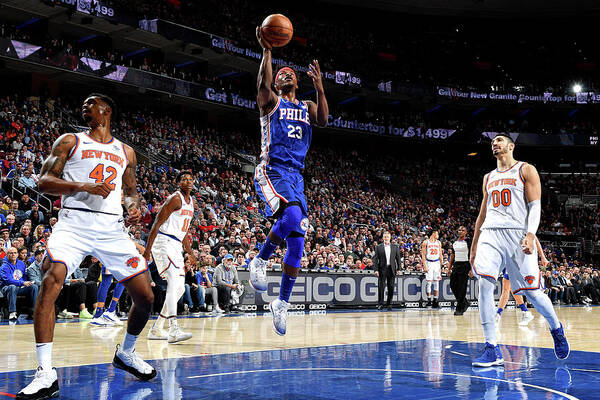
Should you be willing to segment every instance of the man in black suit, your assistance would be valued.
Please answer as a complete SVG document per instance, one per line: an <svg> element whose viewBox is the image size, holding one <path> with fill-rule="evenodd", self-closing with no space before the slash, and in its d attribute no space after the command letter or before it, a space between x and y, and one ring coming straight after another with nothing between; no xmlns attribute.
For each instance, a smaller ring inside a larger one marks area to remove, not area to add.
<svg viewBox="0 0 600 400"><path fill-rule="evenodd" d="M378 304L377 309L381 310L383 307L383 299L386 282L388 291L386 304L388 311L392 311L391 302L393 296L395 284L395 277L402 265L401 255L398 246L390 243L391 237L390 233L386 232L383 236L384 243L377 246L375 251L375 255L373 258L373 266L375 270L375 275L379 278L378 287Z"/></svg>

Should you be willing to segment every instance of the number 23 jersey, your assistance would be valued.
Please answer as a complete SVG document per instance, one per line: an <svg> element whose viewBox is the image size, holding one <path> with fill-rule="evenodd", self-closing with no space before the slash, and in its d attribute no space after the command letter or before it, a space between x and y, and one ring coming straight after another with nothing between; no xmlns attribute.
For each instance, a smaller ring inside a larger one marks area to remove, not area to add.
<svg viewBox="0 0 600 400"><path fill-rule="evenodd" d="M121 204L123 174L128 164L124 144L114 137L107 143L102 143L93 139L85 132L74 133L77 142L69 154L63 169L63 179L70 182L100 183L105 181L112 190L105 200L101 195L94 195L87 192L79 192L62 196L62 207L77 208L114 215L121 216L123 212Z"/></svg>
<svg viewBox="0 0 600 400"><path fill-rule="evenodd" d="M512 167L504 171L494 170L489 173L486 182L486 189L488 197L486 207L486 217L481 229L516 229L525 230L528 211L527 201L525 195L524 180L522 174L522 169L526 162L516 162Z"/></svg>
<svg viewBox="0 0 600 400"><path fill-rule="evenodd" d="M261 162L265 164L274 164L286 167L290 167L300 170L304 168L304 161L309 148L312 136L312 128L307 103L303 101L299 101L295 102L279 97L275 108L267 115L260 117L261 131Z"/></svg>

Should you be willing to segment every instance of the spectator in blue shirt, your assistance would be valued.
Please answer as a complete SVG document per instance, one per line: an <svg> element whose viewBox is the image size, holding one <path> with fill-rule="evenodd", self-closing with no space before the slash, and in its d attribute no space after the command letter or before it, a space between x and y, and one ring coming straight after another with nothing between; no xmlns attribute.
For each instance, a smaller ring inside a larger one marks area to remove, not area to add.
<svg viewBox="0 0 600 400"><path fill-rule="evenodd" d="M28 280L33 282L39 289L41 285L41 280L43 279L42 264L44 256L45 250L41 249L37 249L34 253L34 259L26 270L26 275Z"/></svg>
<svg viewBox="0 0 600 400"><path fill-rule="evenodd" d="M38 288L33 281L25 280L26 274L26 270L25 265L22 261L18 260L18 252L16 248L12 247L7 250L7 255L0 269L0 290L5 297L7 297L9 305L9 320L15 320L18 318L16 305L17 295L25 295L30 301L31 308L29 314L32 314L38 292Z"/></svg>
<svg viewBox="0 0 600 400"><path fill-rule="evenodd" d="M206 294L210 294L212 299L213 307L213 313L223 313L218 304L218 293L216 287L213 286L212 281L212 275L207 271L208 262L202 261L199 270L196 274L196 280L199 287L196 293L197 298L199 306L201 306L205 303Z"/></svg>

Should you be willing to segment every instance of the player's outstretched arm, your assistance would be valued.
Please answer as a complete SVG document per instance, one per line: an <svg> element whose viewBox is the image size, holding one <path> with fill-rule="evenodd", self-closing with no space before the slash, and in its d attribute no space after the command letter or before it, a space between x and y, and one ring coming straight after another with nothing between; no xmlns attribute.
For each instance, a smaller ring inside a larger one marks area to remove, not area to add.
<svg viewBox="0 0 600 400"><path fill-rule="evenodd" d="M175 193L170 196L165 202L162 206L153 224L146 244L146 248L143 256L148 260L151 254L151 250L156 237L158 233L159 228L169 217L173 212L178 210L181 208L182 204L180 196Z"/></svg>
<svg viewBox="0 0 600 400"><path fill-rule="evenodd" d="M315 59L309 67L308 76L312 79L315 90L317 94L317 99L316 104L310 102L309 109L310 118L313 124L320 127L324 127L327 126L329 113L329 109L322 82L322 76L318 60Z"/></svg>
<svg viewBox="0 0 600 400"><path fill-rule="evenodd" d="M477 245L480 234L480 230L485 220L486 216L488 195L487 192L486 185L488 178L488 174L486 174L483 179L482 192L483 190L483 197L478 217L476 221L470 252L470 262L471 266L473 266L477 249Z"/></svg>
<svg viewBox="0 0 600 400"><path fill-rule="evenodd" d="M273 74L271 56L271 45L262 35L260 27L256 27L256 33L257 39L263 50L263 54L257 79L257 88L258 92L257 97L257 103L261 113L261 116L269 114L277 102L277 94L272 90Z"/></svg>
<svg viewBox="0 0 600 400"><path fill-rule="evenodd" d="M39 189L44 193L55 195L66 195L85 191L91 194L99 195L105 198L110 194L111 190L110 186L104 182L100 183L70 182L62 179L63 170L65 165L77 143L77 139L75 135L71 134L64 134L54 142L51 154L44 162L41 169L38 185Z"/></svg>

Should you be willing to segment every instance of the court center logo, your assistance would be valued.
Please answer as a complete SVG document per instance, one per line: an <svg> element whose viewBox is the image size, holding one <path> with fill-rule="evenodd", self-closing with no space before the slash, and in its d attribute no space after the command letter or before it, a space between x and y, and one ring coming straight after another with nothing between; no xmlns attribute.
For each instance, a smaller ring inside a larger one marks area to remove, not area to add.
<svg viewBox="0 0 600 400"><path fill-rule="evenodd" d="M532 285L535 280L535 277L531 275L527 275L529 276L525 276L524 279L529 285Z"/></svg>
<svg viewBox="0 0 600 400"><path fill-rule="evenodd" d="M305 232L307 231L309 226L309 222L308 218L303 218L300 223L300 228Z"/></svg>
<svg viewBox="0 0 600 400"><path fill-rule="evenodd" d="M128 266L133 269L135 269L138 267L140 259L138 258L140 257L132 257L127 260L127 266Z"/></svg>

